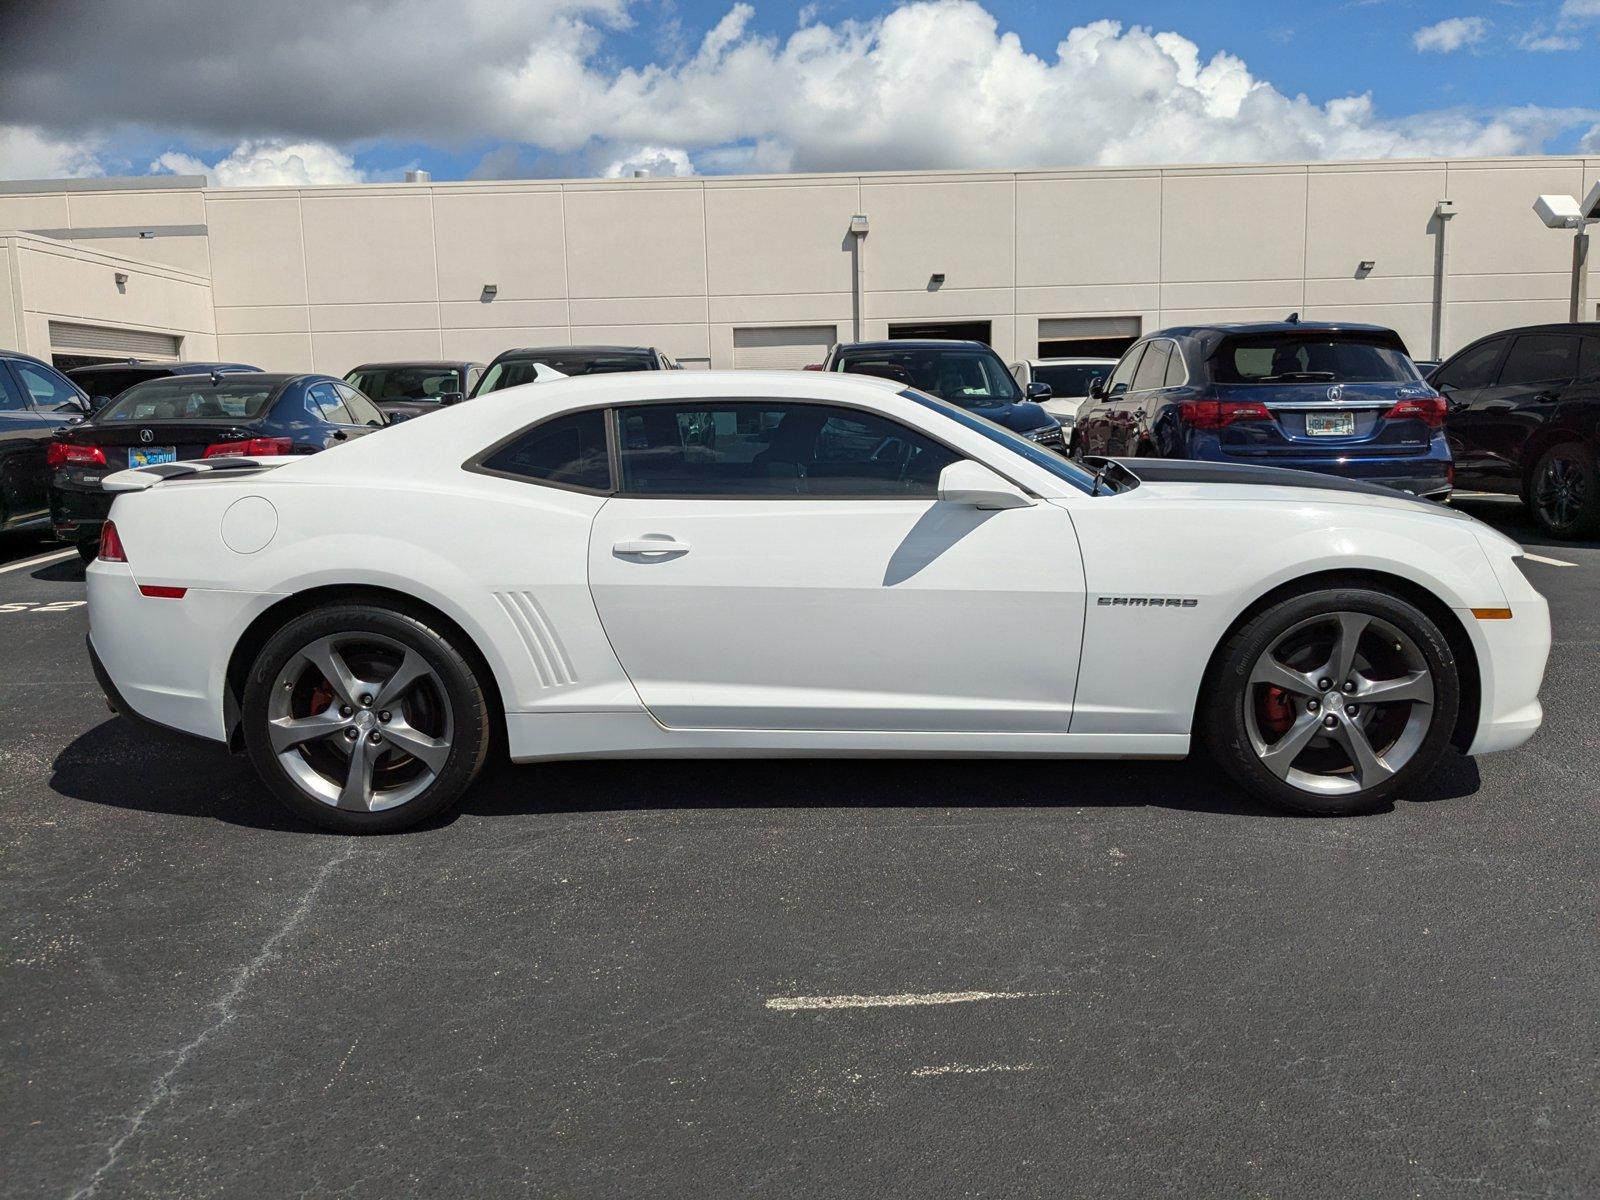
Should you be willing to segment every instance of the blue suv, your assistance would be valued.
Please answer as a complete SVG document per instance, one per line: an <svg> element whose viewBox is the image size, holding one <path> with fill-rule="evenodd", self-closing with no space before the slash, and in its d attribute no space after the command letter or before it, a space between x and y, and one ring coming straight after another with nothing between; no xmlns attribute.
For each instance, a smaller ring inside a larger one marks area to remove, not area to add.
<svg viewBox="0 0 1600 1200"><path fill-rule="evenodd" d="M1309 322L1293 317L1281 322L1174 327L1146 336L1130 347L1106 381L1092 391L1076 426L1073 449L1080 456L1134 457L1152 456L1311 470L1382 484L1428 498L1447 499L1453 485L1452 457L1444 432L1446 402L1419 376L1398 333L1379 326Z"/></svg>

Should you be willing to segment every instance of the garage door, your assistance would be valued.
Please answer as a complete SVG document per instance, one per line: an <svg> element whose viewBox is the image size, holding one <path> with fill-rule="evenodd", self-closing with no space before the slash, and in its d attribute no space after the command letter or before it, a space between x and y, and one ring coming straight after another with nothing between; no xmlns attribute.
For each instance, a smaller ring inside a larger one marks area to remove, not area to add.
<svg viewBox="0 0 1600 1200"><path fill-rule="evenodd" d="M837 327L833 325L734 328L733 333L733 366L738 369L797 370L822 362L837 339Z"/></svg>
<svg viewBox="0 0 1600 1200"><path fill-rule="evenodd" d="M181 340L177 335L141 330L121 329L66 322L50 321L49 334L52 352L64 354L83 353L147 359L177 359Z"/></svg>
<svg viewBox="0 0 1600 1200"><path fill-rule="evenodd" d="M1039 322L1038 353L1040 357L1069 357L1078 356L1117 357L1141 335L1141 318L1136 316L1107 316L1071 318L1041 318Z"/></svg>

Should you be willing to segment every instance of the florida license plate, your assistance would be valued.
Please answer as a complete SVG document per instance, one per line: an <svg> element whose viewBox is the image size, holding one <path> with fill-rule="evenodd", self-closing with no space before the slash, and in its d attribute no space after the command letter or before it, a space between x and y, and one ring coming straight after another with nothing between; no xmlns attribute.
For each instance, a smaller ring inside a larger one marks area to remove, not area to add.
<svg viewBox="0 0 1600 1200"><path fill-rule="evenodd" d="M1352 436L1355 432L1355 413L1346 411L1329 413L1307 413L1306 422L1307 434L1314 436Z"/></svg>
<svg viewBox="0 0 1600 1200"><path fill-rule="evenodd" d="M133 468L176 461L176 449L172 446L148 446L129 448L129 467Z"/></svg>

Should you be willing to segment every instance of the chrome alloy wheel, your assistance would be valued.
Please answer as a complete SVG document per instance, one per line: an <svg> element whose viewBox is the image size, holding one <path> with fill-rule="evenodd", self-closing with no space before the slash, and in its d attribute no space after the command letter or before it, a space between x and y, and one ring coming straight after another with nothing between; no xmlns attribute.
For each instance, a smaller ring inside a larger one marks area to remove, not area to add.
<svg viewBox="0 0 1600 1200"><path fill-rule="evenodd" d="M373 812L398 807L422 793L440 776L450 755L453 726L449 700L442 680L420 653L385 635L364 632L321 637L300 649L283 667L273 685L268 711L268 739L280 765L306 795L333 808Z"/></svg>
<svg viewBox="0 0 1600 1200"><path fill-rule="evenodd" d="M1342 610L1306 619L1289 628L1262 653L1252 669L1244 700L1245 725L1254 754L1271 773L1299 790L1326 795L1351 794L1379 785L1405 767L1426 739L1433 721L1434 683L1423 654L1413 640L1386 621L1366 613Z"/></svg>

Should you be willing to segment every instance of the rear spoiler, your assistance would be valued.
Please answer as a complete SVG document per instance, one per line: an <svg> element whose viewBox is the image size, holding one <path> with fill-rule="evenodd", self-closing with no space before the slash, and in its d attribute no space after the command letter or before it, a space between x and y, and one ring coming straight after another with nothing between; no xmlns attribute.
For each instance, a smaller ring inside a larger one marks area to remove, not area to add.
<svg viewBox="0 0 1600 1200"><path fill-rule="evenodd" d="M100 485L107 492L130 492L144 490L167 480L211 475L252 474L296 461L294 456L220 457L163 463L122 470L106 476Z"/></svg>

